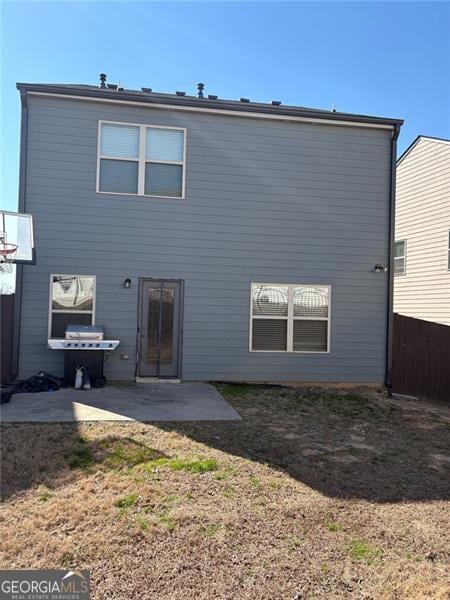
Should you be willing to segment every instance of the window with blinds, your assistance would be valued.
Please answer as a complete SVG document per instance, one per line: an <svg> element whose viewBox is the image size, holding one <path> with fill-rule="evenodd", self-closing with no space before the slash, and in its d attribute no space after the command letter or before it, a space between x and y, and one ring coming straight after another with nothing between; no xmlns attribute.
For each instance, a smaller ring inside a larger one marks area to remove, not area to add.
<svg viewBox="0 0 450 600"><path fill-rule="evenodd" d="M294 284L285 285L281 284L252 284L251 297L250 350L255 351L292 352L329 352L329 344L330 297L331 291L330 286L316 285L318 286Z"/></svg>
<svg viewBox="0 0 450 600"><path fill-rule="evenodd" d="M395 242L394 267L394 275L397 276L406 275L406 240L402 240Z"/></svg>
<svg viewBox="0 0 450 600"><path fill-rule="evenodd" d="M185 130L180 128L171 128L141 125L100 122L98 158L98 171L97 192L176 198L184 198L185 163Z"/></svg>
<svg viewBox="0 0 450 600"><path fill-rule="evenodd" d="M95 292L96 280L95 276L69 275L51 275L50 294L49 327L49 338L64 338L65 332L67 325L93 325L95 322Z"/></svg>

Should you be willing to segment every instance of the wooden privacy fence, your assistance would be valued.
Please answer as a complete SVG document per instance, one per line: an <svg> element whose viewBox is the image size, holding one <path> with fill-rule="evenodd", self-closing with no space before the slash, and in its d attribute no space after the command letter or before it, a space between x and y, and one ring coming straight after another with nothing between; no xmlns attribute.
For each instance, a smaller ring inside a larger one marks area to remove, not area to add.
<svg viewBox="0 0 450 600"><path fill-rule="evenodd" d="M15 295L0 295L1 322L0 327L1 347L0 352L1 374L1 384L6 383L12 376L13 335L14 323L14 309Z"/></svg>
<svg viewBox="0 0 450 600"><path fill-rule="evenodd" d="M409 395L431 400L437 400L450 402L450 326L439 324L405 316L394 314L393 339L392 389L394 393Z"/></svg>

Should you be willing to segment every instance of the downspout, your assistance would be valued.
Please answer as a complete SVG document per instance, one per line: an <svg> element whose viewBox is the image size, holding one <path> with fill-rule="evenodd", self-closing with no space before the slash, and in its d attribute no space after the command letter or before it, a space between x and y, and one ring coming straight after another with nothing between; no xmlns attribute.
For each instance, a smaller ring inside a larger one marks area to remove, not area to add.
<svg viewBox="0 0 450 600"><path fill-rule="evenodd" d="M25 207L26 192L27 152L28 130L28 109L27 96L25 90L20 90L21 104L21 124L20 147L20 164L19 177L18 200L18 212L26 212ZM17 263L16 268L16 281L14 311L13 346L12 367L12 376L14 380L17 376L19 371L20 324L21 319L22 297L23 271L23 265Z"/></svg>
<svg viewBox="0 0 450 600"><path fill-rule="evenodd" d="M389 218L389 265L388 278L389 276L388 288L387 343L385 383L390 389L392 381L392 350L393 328L393 314L394 292L394 260L395 238L395 218L396 186L396 168L397 142L400 131L400 125L396 123L391 142L391 159L390 190L389 201L390 205Z"/></svg>

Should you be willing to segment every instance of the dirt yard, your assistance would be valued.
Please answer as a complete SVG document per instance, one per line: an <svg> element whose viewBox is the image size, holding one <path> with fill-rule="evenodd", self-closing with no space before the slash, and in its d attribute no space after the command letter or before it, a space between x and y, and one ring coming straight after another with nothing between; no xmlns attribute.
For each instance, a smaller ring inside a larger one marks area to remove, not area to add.
<svg viewBox="0 0 450 600"><path fill-rule="evenodd" d="M450 598L449 561L450 539L449 513L450 485L450 409L422 403L394 402L381 393L307 390L226 385L219 388L244 418L242 422L161 424L136 423L4 425L2 439L1 568L90 568L93 599L138 600L343 599L446 599Z"/></svg>

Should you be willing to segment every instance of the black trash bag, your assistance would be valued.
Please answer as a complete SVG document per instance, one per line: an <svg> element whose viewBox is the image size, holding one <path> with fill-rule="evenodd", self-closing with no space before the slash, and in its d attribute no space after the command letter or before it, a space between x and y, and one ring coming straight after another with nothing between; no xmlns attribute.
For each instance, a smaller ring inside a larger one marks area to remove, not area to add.
<svg viewBox="0 0 450 600"><path fill-rule="evenodd" d="M18 383L14 386L12 393L35 393L47 391L53 391L57 390L61 387L62 383L61 379L48 373L41 371L36 375L32 376L26 380Z"/></svg>
<svg viewBox="0 0 450 600"><path fill-rule="evenodd" d="M50 389L55 391L59 389L62 385L62 379L58 377L48 373L44 371L39 371L38 376L46 378L48 384L48 388L50 391Z"/></svg>
<svg viewBox="0 0 450 600"><path fill-rule="evenodd" d="M3 389L2 387L0 397L0 403L3 404L9 402L12 395L14 393L12 388L7 389Z"/></svg>
<svg viewBox="0 0 450 600"><path fill-rule="evenodd" d="M105 386L106 382L106 379L103 375L101 378L94 380L93 385L94 388L102 388Z"/></svg>

